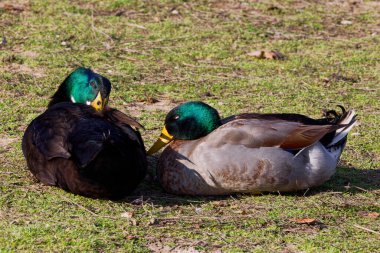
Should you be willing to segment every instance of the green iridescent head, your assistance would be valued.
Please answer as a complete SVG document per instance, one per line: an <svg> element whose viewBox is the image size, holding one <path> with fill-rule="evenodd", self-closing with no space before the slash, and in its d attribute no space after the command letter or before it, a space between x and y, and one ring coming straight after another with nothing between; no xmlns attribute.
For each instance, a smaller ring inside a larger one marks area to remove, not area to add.
<svg viewBox="0 0 380 253"><path fill-rule="evenodd" d="M217 128L221 125L219 113L214 108L202 102L187 102L176 107L168 113L165 120L165 124L160 137L147 153L152 154L156 152L161 148L173 140L192 140L200 138L207 135Z"/></svg>
<svg viewBox="0 0 380 253"><path fill-rule="evenodd" d="M71 73L63 82L60 86L57 91L53 96L49 106L61 102L67 102L80 103L89 105L93 107L97 110L102 110L107 103L111 89L111 85L110 81L106 78L94 72L90 69L81 67Z"/></svg>
<svg viewBox="0 0 380 253"><path fill-rule="evenodd" d="M188 102L180 105L171 110L167 115L165 121L165 126L169 134L171 134L175 139L186 140L192 140L197 139L206 135L210 133L220 125L220 117L217 111L212 107L202 102Z"/></svg>

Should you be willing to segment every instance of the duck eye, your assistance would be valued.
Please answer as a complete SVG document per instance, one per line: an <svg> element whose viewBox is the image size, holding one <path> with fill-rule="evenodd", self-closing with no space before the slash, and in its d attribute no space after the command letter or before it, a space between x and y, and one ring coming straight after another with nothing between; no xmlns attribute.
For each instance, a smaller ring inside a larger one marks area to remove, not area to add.
<svg viewBox="0 0 380 253"><path fill-rule="evenodd" d="M172 118L175 120L177 120L179 117L179 115L176 115Z"/></svg>
<svg viewBox="0 0 380 253"><path fill-rule="evenodd" d="M95 81L91 81L90 84L93 88L97 88L97 83Z"/></svg>

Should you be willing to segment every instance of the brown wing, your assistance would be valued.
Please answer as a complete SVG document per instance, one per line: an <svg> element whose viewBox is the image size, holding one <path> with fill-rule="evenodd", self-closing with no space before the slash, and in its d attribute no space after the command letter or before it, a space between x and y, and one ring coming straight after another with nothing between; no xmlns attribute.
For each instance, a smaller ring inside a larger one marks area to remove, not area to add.
<svg viewBox="0 0 380 253"><path fill-rule="evenodd" d="M139 122L120 111L111 108L107 108L103 113L104 117L105 118L110 122L115 125L119 127L124 133L128 135L131 140L137 141L144 150L145 151L144 143L138 130L140 129L144 129L144 128ZM131 128L133 126L135 129Z"/></svg>
<svg viewBox="0 0 380 253"><path fill-rule="evenodd" d="M222 124L224 124L230 121L236 120L239 119L250 119L271 120L283 120L293 122L297 122L302 123L306 125L325 125L331 123L327 118L315 119L310 118L304 115L299 114L287 113L271 113L267 114L253 113L242 113L244 114L233 115L229 117L222 119Z"/></svg>
<svg viewBox="0 0 380 253"><path fill-rule="evenodd" d="M286 149L300 149L309 146L318 141L329 132L334 131L343 126L329 125L308 125L298 122L282 120L249 119L248 119L234 119L223 125L206 137L208 142L210 142L217 146L226 143L233 143L239 145L243 145L254 148L265 147L280 147Z"/></svg>
<svg viewBox="0 0 380 253"><path fill-rule="evenodd" d="M135 127L137 129L144 129L144 127L137 121L131 117L125 114L118 110L110 108L108 108L104 110L104 114L110 121L128 125Z"/></svg>
<svg viewBox="0 0 380 253"><path fill-rule="evenodd" d="M295 126L294 130L286 137L280 145L281 148L288 149L298 149L306 147L311 145L318 141L327 134L341 127L336 125L304 125L300 124L297 126Z"/></svg>
<svg viewBox="0 0 380 253"><path fill-rule="evenodd" d="M57 157L65 158L69 158L71 155L68 150L69 150L69 146L66 141L67 137L72 125L72 123L75 119L71 118L67 118L66 111L64 110L59 111L57 110L48 110L34 120L32 122L28 127L25 133L23 138L23 142L28 138L31 145L39 150L47 159L51 159ZM23 143L23 148L25 146Z"/></svg>

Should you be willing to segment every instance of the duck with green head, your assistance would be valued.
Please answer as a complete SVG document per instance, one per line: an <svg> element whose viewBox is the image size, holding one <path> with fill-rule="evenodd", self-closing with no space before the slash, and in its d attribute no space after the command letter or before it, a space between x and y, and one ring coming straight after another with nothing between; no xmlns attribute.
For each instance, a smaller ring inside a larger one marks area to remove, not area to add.
<svg viewBox="0 0 380 253"><path fill-rule="evenodd" d="M61 102L68 102L84 104L89 105L98 110L102 110L107 103L108 99L111 89L111 85L110 81L106 78L94 72L90 69L81 67L71 73L63 82L59 87L57 91L52 97L49 106Z"/></svg>
<svg viewBox="0 0 380 253"><path fill-rule="evenodd" d="M88 197L118 199L132 192L145 176L147 165L144 144L138 129L142 127L138 122L119 111L108 107L107 104L111 89L111 83L107 78L94 72L90 69L84 68L78 68L65 79L53 96L46 111L31 122L25 132L22 143L22 148L29 169L38 180L45 184L60 187L70 192Z"/></svg>
<svg viewBox="0 0 380 253"><path fill-rule="evenodd" d="M356 122L356 116L353 110L338 114L334 111L329 111L327 117L320 119L314 119L298 114L264 114L250 113L235 115L222 119L214 108L202 102L188 102L178 106L170 111L166 117L165 124L160 137L147 153L151 155L166 145L170 144L163 152L159 159L157 170L158 179L165 190L175 194L198 195L222 195L236 193L254 193L280 191L284 192L301 190L320 185L329 179L335 172L337 163L346 143L348 133Z"/></svg>

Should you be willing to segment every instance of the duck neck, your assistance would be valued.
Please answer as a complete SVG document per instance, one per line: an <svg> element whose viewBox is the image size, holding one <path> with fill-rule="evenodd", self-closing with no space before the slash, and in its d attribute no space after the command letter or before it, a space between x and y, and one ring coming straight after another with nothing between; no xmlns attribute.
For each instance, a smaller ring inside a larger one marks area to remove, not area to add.
<svg viewBox="0 0 380 253"><path fill-rule="evenodd" d="M61 84L58 89L55 93L51 98L50 103L49 101L48 107L50 107L54 105L55 104L62 102L70 102L71 100L69 96L68 95L67 87L65 83L65 82Z"/></svg>

